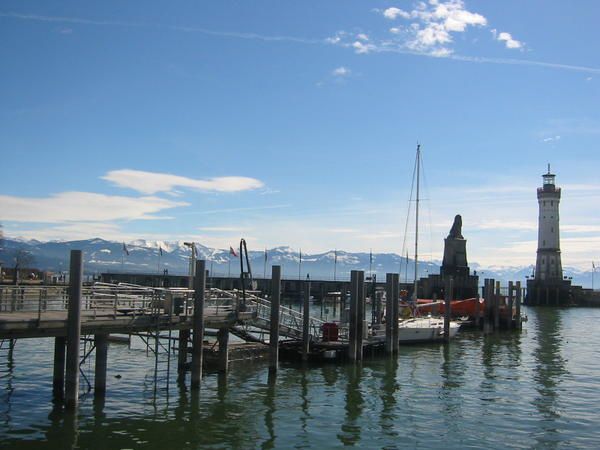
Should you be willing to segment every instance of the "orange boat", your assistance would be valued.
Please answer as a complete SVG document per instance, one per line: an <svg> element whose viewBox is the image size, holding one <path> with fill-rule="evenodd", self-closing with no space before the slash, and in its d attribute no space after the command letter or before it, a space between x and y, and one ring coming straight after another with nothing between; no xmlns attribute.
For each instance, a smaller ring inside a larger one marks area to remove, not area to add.
<svg viewBox="0 0 600 450"><path fill-rule="evenodd" d="M451 300L451 312L452 316L457 317L465 316L472 317L476 316L477 312L483 312L485 302L483 299L471 298L470 299L460 300ZM443 315L445 311L445 305L443 300L435 302L431 300L423 299L419 299L417 302L417 306L420 312L424 314L432 314L434 313Z"/></svg>

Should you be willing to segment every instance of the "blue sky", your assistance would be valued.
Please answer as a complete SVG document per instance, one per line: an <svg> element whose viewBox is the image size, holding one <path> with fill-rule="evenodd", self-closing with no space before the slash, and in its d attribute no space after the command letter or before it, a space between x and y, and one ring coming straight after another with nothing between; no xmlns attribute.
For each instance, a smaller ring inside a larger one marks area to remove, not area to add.
<svg viewBox="0 0 600 450"><path fill-rule="evenodd" d="M502 1L409 1L249 2L77 2L5 1L0 4L0 148L3 171L0 180L0 219L8 236L47 239L74 239L100 236L109 239L196 240L206 245L226 248L244 236L253 248L285 245L311 252L339 248L351 251L401 252L404 240L404 228L416 143L422 143L426 181L422 214L424 226L422 246L426 258L441 259L442 244L456 214L462 214L470 259L484 264L523 265L535 263L537 204L535 191L549 162L563 191L561 214L563 265L585 267L600 259L600 179L600 55L599 2Z"/></svg>

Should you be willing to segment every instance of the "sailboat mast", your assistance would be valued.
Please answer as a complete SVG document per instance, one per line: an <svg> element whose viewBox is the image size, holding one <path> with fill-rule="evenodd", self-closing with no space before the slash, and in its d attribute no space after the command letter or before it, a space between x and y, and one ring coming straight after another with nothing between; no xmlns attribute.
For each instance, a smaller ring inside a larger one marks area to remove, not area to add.
<svg viewBox="0 0 600 450"><path fill-rule="evenodd" d="M416 303L417 297L417 291L418 269L418 253L419 219L419 212L420 190L420 146L418 143L417 148L416 174L417 176L416 196L415 221L415 239L414 278L414 288L413 295Z"/></svg>

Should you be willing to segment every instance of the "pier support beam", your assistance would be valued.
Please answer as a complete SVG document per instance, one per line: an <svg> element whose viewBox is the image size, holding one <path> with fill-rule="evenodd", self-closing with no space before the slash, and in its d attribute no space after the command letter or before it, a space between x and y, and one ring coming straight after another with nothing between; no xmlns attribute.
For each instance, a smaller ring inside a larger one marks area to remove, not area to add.
<svg viewBox="0 0 600 450"><path fill-rule="evenodd" d="M309 356L310 346L310 322L309 303L310 299L311 283L307 276L307 279L304 285L303 315L303 330L302 357L303 361L307 361Z"/></svg>
<svg viewBox="0 0 600 450"><path fill-rule="evenodd" d="M349 338L348 356L351 361L355 361L357 357L357 341L358 303L358 271L352 269L351 273L350 294L349 317L349 330L348 334Z"/></svg>
<svg viewBox="0 0 600 450"><path fill-rule="evenodd" d="M516 322L516 326L518 330L521 330L522 326L521 317L521 309L522 293L521 282L517 280L516 285L515 308Z"/></svg>
<svg viewBox="0 0 600 450"><path fill-rule="evenodd" d="M513 316L514 292L514 286L512 281L509 281L508 286L508 304L507 325L507 329L510 330L513 326Z"/></svg>
<svg viewBox="0 0 600 450"><path fill-rule="evenodd" d="M190 335L190 329L183 329L179 331L178 344L178 362L177 367L178 373L178 377L181 378L185 376L185 371L187 362L188 346L189 339Z"/></svg>
<svg viewBox="0 0 600 450"><path fill-rule="evenodd" d="M492 295L490 285L490 279L485 279L484 282L483 293L484 301L483 328L484 333L489 333L491 327L490 320L493 300L492 299Z"/></svg>
<svg viewBox="0 0 600 450"><path fill-rule="evenodd" d="M107 369L108 343L108 334L97 334L95 337L95 367L94 390L94 395L98 397L103 397L106 391Z"/></svg>
<svg viewBox="0 0 600 450"><path fill-rule="evenodd" d="M53 395L55 399L63 399L64 394L65 376L65 371L66 339L63 335L55 338L54 347L54 356L53 379Z"/></svg>
<svg viewBox="0 0 600 450"><path fill-rule="evenodd" d="M500 327L500 308L501 294L500 281L495 282L494 308L494 331L498 331Z"/></svg>
<svg viewBox="0 0 600 450"><path fill-rule="evenodd" d="M79 380L80 348L81 314L82 280L83 267L82 250L71 250L70 257L70 270L69 275L70 279L67 327L67 352L66 365L65 388L65 408L71 410L76 409L78 402Z"/></svg>
<svg viewBox="0 0 600 450"><path fill-rule="evenodd" d="M205 260L197 260L194 282L194 304L193 327L193 343L192 354L191 377L191 389L199 389L201 381L202 373L203 347L204 323L204 309L205 297L206 279Z"/></svg>
<svg viewBox="0 0 600 450"><path fill-rule="evenodd" d="M228 346L229 342L229 328L220 328L217 333L217 338L219 351L218 356L218 371L225 373L228 371L229 355L229 350Z"/></svg>
<svg viewBox="0 0 600 450"><path fill-rule="evenodd" d="M399 274L394 272L392 282L394 290L393 293L393 303L392 301L393 308L392 325L393 347L393 352L398 354L399 350L399 300L400 294L399 290L400 286L399 281Z"/></svg>
<svg viewBox="0 0 600 450"><path fill-rule="evenodd" d="M445 295L444 302L445 300L444 321L444 342L449 343L450 339L450 329L451 307L451 300L453 296L454 281L452 276L450 276L445 279Z"/></svg>
<svg viewBox="0 0 600 450"><path fill-rule="evenodd" d="M356 359L361 362L363 358L363 345L365 329L365 294L364 271L358 271L357 278L358 276L357 295L357 331L356 335L357 339L356 348Z"/></svg>
<svg viewBox="0 0 600 450"><path fill-rule="evenodd" d="M394 306L394 282L392 273L386 273L386 300L385 323L385 336L386 340L385 349L387 354L392 354L394 350L393 349L393 322Z"/></svg>
<svg viewBox="0 0 600 450"><path fill-rule="evenodd" d="M271 290L272 294L271 301L270 330L270 335L269 344L270 348L269 357L269 373L276 373L278 368L278 359L279 349L278 345L279 341L279 327L281 292L281 266L277 265L272 266Z"/></svg>

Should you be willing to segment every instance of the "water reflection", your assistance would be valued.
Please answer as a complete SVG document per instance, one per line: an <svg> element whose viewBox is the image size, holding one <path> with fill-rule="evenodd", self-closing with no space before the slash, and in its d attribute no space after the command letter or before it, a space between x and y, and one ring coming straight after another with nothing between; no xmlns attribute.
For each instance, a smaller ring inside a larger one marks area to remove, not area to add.
<svg viewBox="0 0 600 450"><path fill-rule="evenodd" d="M380 416L380 427L384 435L388 436L395 441L398 436L396 429L397 426L396 393L401 388L397 380L398 370L398 358L394 355L385 361L383 375L381 381L381 396L382 408Z"/></svg>
<svg viewBox="0 0 600 450"><path fill-rule="evenodd" d="M361 434L361 422L358 420L361 416L364 402L362 393L360 388L360 384L362 375L362 366L359 364L355 365L347 365L346 372L347 380L345 402L345 418L340 431L337 436L339 441L344 445L354 445L360 442Z"/></svg>
<svg viewBox="0 0 600 450"><path fill-rule="evenodd" d="M566 368L566 363L561 353L562 349L562 337L563 331L561 314L563 310L552 308L537 308L535 334L538 345L533 354L536 363L534 367L534 377L536 390L539 395L534 398L533 403L543 419L541 425L543 432L536 435L536 439L540 446L547 448L555 448L560 441L557 421L560 417L559 398L559 387L568 372Z"/></svg>
<svg viewBox="0 0 600 450"><path fill-rule="evenodd" d="M276 377L276 373L269 371L267 383L267 388L265 393L264 404L266 407L265 415L264 416L265 424L268 434L268 438L262 443L261 448L264 449L271 449L275 447L275 441L276 437L275 432L274 418L275 410L275 399Z"/></svg>

